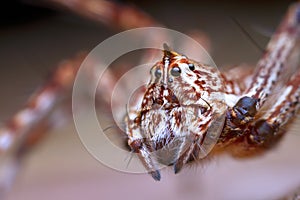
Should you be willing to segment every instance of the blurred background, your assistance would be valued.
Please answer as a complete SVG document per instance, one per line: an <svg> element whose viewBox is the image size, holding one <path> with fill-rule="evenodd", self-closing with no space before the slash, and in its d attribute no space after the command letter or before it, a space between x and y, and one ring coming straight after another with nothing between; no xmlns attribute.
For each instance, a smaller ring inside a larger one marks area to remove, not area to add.
<svg viewBox="0 0 300 200"><path fill-rule="evenodd" d="M54 130L26 156L19 175L12 189L5 198L6 200L64 199L175 199L278 199L300 186L300 163L299 150L300 140L298 120L296 120L284 141L275 149L260 157L244 160L234 160L227 156L215 159L203 166L195 166L185 169L178 175L174 175L171 169L162 171L162 182L156 182L148 175L134 175L119 172L104 166L93 158L85 149L81 143L72 122L63 127ZM24 103L28 97L44 80L47 75L60 61L73 56L78 52L83 50L90 51L102 41L118 32L100 24L86 19L67 11L62 11L53 7L33 4L17 0L1 2L0 11L0 89L1 93L0 104L0 122L5 123ZM292 1L237 1L221 2L190 1L118 1L119 4L128 3L133 4L170 28L183 32L187 32L191 30L201 30L209 37L211 49L211 55L218 67L231 66L242 63L255 64L262 52L259 48L264 48L279 22Z"/></svg>

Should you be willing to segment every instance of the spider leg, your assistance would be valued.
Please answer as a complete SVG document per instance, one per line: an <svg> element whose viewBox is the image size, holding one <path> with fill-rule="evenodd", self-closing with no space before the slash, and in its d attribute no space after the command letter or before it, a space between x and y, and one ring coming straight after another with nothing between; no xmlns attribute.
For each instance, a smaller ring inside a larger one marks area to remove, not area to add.
<svg viewBox="0 0 300 200"><path fill-rule="evenodd" d="M179 155L178 159L176 161L173 166L174 172L175 174L179 173L184 165L188 162L191 157L192 155L193 157L193 152L195 148L197 142L192 140L190 139L192 138L186 138L182 143L180 148Z"/></svg>
<svg viewBox="0 0 300 200"><path fill-rule="evenodd" d="M178 159L176 161L173 166L174 172L176 174L180 172L183 166L191 160L195 160L200 159L206 156L209 153L202 147L203 141L202 142L199 138L199 136L196 135L194 140L188 139L185 140L181 146L182 146L181 150L179 154L180 155Z"/></svg>
<svg viewBox="0 0 300 200"><path fill-rule="evenodd" d="M18 112L0 128L0 197L2 191L11 188L8 184L12 183L15 176L18 172L18 167L21 162L28 152L30 150L43 139L47 132L57 126L69 121L72 116L70 104L71 105L72 88L75 80L76 75L86 55L85 53L81 53L74 58L61 62L51 74L42 86L37 89L35 93L32 94L27 102L22 109ZM112 84L103 84L97 101L109 106L110 99L104 98L111 95L111 88L114 83L114 79L108 82ZM95 68L94 62L90 62L87 68L84 68L84 72L89 81L98 81L97 77L94 76ZM75 105L74 109L82 110L81 105Z"/></svg>
<svg viewBox="0 0 300 200"><path fill-rule="evenodd" d="M71 93L71 89L77 71L85 56L84 55L80 55L75 58L61 63L58 67L52 74L42 87L39 88L30 98L23 108L12 117L4 126L0 128L0 178L1 176L0 185L0 196L7 190L8 190L14 178L17 173L20 162L26 153L39 141L40 141L48 130L57 125L56 122L66 121L63 119L65 115L61 116L57 119L55 111L61 103L68 100ZM71 113L67 111L70 115L66 117L71 117ZM51 117L56 118L53 122Z"/></svg>
<svg viewBox="0 0 300 200"><path fill-rule="evenodd" d="M281 136L284 132L280 131L280 127L288 123L298 110L300 106L300 71L294 76L293 76L286 86L279 99L273 106L270 111L265 114L264 119L259 120L255 122L250 127L250 131L248 137L248 141L252 144L266 146L268 147L273 145L274 141Z"/></svg>
<svg viewBox="0 0 300 200"><path fill-rule="evenodd" d="M152 154L153 150L150 145L146 145L146 144L142 142L142 139L136 139L129 143L129 146L132 148L133 152L137 153L137 154L144 166L148 172L153 178L154 180L159 181L161 178L161 176L156 164L153 158L154 158Z"/></svg>
<svg viewBox="0 0 300 200"><path fill-rule="evenodd" d="M135 7L133 5L129 5L118 3L114 1L98 0L70 0L66 1L62 0L47 0L43 3L47 3L55 5L62 9L67 9L77 14L95 21L101 22L109 27L113 27L120 30L125 30L133 28L149 26L157 26L160 24L157 22L148 15Z"/></svg>
<svg viewBox="0 0 300 200"><path fill-rule="evenodd" d="M175 174L179 173L183 166L187 163L192 160L200 160L207 157L209 154L209 149L206 149L205 146L206 141L204 141L205 139L206 138L198 134L190 134L192 135L188 138L185 138L185 140L181 145L180 151L179 152L179 156L173 166L174 172Z"/></svg>
<svg viewBox="0 0 300 200"><path fill-rule="evenodd" d="M199 160L205 158L209 155L210 150L209 146L212 144L207 140L208 135L210 132L208 129L204 134L200 134L190 133L188 136L184 137L184 139L180 146L178 153L178 157L173 165L174 172L175 174L179 172L185 164L192 160ZM214 130L213 132L217 131L218 130Z"/></svg>
<svg viewBox="0 0 300 200"><path fill-rule="evenodd" d="M293 52L297 46L297 43L299 39L300 31L300 4L296 4L290 8L286 16L277 30L277 31L271 39L263 56L259 61L257 65L257 69L253 77L253 80L241 99L240 99L232 109L229 117L230 121L238 127L245 124L251 122L258 111L263 105L268 97L271 93L282 74L283 70L287 67L287 64Z"/></svg>
<svg viewBox="0 0 300 200"><path fill-rule="evenodd" d="M75 76L80 65L83 60L84 56L80 55L72 60L66 61L61 63L56 70L52 73L51 77L47 80L43 87L39 88L30 98L27 103L22 110L21 110L12 118L7 122L6 126L0 129L0 152L2 153L6 151L16 144L16 140L26 140L26 135L47 117L51 114L53 110L57 105L59 103L69 95Z"/></svg>
<svg viewBox="0 0 300 200"><path fill-rule="evenodd" d="M262 152L267 149L271 148L277 144L285 133L282 127L289 124L300 107L300 70L288 82L285 86L283 90L281 91L280 96L274 105L272 105L270 109L256 120L250 123L243 125L241 131L239 128L235 129L231 129L227 134L222 135L219 143L221 148L226 147L230 147L228 150L232 155L240 157L250 156L255 155Z"/></svg>
<svg viewBox="0 0 300 200"><path fill-rule="evenodd" d="M158 181L162 178L161 177L159 170L158 170L156 165L153 160L150 152L152 152L144 145L141 146L143 147L139 149L138 154L141 158L140 160L144 161L145 162L144 165L149 172L149 173L153 178L154 180Z"/></svg>

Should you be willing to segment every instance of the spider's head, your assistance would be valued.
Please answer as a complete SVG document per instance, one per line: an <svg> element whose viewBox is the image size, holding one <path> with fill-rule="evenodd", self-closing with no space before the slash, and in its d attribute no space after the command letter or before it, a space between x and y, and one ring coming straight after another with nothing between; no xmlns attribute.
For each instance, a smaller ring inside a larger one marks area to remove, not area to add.
<svg viewBox="0 0 300 200"><path fill-rule="evenodd" d="M138 153L142 161L148 170L157 181L160 177L157 167L157 163L165 165L173 165L175 173L179 171L185 163L191 160L204 158L215 144L222 129L224 120L226 105L223 101L222 95L224 91L221 75L216 68L206 65L198 63L165 47L163 59L155 64L150 71L151 78L141 102L138 106L138 110L130 111L126 119L127 125L128 144L134 152Z"/></svg>

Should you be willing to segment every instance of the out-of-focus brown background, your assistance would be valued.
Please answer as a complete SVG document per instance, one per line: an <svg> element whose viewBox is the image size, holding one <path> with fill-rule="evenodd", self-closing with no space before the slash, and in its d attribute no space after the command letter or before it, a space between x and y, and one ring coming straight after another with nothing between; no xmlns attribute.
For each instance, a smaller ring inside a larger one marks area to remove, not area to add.
<svg viewBox="0 0 300 200"><path fill-rule="evenodd" d="M46 139L30 152L24 161L21 171L14 186L5 199L9 200L62 199L193 199L276 199L300 185L300 158L298 153L300 142L299 126L295 125L279 147L259 158L237 161L225 156L214 160L203 167L194 167L184 170L178 175L173 175L171 170L162 170L162 182L155 182L147 175L135 175L122 173L108 168L99 163L85 150L76 133L73 122L66 126L52 131ZM81 50L90 50L106 38L116 33L105 26L86 20L68 12L61 12L50 9L40 8L29 6L18 1L11 1L9 5L4 3L1 8L0 33L0 89L1 93L0 104L0 122L4 122L21 107L28 97L43 81L49 71L65 58L71 57ZM212 46L212 56L218 66L246 63L254 64L262 53L244 33L232 19L236 20L241 24L260 46L264 47L273 31L288 7L289 1L266 1L262 3L257 1L221 3L217 2L210 3L203 1L180 1L164 2L156 1L142 2L136 1L137 6L144 10L169 27L183 32L195 29L203 31L209 35Z"/></svg>

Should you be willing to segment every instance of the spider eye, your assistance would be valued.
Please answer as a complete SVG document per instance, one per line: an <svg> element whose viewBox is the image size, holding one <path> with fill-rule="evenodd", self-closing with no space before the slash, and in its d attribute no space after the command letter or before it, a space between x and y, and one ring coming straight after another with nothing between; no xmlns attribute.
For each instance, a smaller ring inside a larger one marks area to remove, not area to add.
<svg viewBox="0 0 300 200"><path fill-rule="evenodd" d="M170 73L171 73L172 76L176 77L180 76L181 70L178 66L176 66L172 68Z"/></svg>
<svg viewBox="0 0 300 200"><path fill-rule="evenodd" d="M159 68L157 68L154 73L154 74L156 78L160 78L162 74L161 69Z"/></svg>
<svg viewBox="0 0 300 200"><path fill-rule="evenodd" d="M195 68L194 64L190 63L188 65L190 70L193 71L195 70Z"/></svg>
<svg viewBox="0 0 300 200"><path fill-rule="evenodd" d="M200 107L201 114L203 114L207 112L208 108L204 107Z"/></svg>

